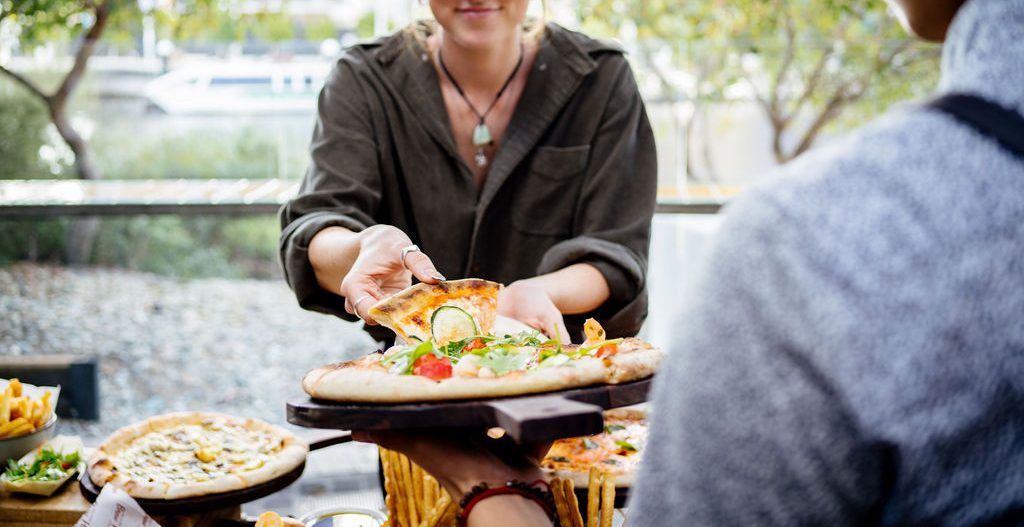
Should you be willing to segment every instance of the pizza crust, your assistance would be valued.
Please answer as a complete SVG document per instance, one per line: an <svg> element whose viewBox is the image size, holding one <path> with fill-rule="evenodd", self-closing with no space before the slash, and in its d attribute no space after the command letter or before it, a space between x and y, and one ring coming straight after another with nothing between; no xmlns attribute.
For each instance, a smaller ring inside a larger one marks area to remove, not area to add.
<svg viewBox="0 0 1024 527"><path fill-rule="evenodd" d="M633 338L626 338L619 345L619 353L605 359L608 370L608 377L607 382L611 384L618 384L646 378L654 374L659 368L664 355L662 351L639 339Z"/></svg>

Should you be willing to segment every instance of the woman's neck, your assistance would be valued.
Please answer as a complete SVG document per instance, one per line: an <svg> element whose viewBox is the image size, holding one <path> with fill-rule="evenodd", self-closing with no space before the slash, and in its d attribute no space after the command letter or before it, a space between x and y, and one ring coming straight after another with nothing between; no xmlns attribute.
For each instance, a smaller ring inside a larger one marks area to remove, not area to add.
<svg viewBox="0 0 1024 527"><path fill-rule="evenodd" d="M486 94L492 97L502 86L519 61L523 42L521 33L517 32L502 41L498 42L487 48L463 46L451 38L446 38L444 31L439 31L435 36L434 47L439 50L439 55L443 57L444 65L467 94Z"/></svg>

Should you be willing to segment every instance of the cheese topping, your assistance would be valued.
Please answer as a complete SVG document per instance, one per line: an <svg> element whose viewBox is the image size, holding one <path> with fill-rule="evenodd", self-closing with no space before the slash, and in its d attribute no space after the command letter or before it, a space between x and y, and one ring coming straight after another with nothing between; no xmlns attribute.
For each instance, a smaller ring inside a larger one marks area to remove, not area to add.
<svg viewBox="0 0 1024 527"><path fill-rule="evenodd" d="M114 465L119 471L133 479L151 482L180 483L195 483L209 481L225 475L242 473L262 467L272 455L283 448L282 439L267 431L250 429L223 419L211 419L198 424L181 424L165 430L153 431L134 440L127 448L113 456Z"/></svg>

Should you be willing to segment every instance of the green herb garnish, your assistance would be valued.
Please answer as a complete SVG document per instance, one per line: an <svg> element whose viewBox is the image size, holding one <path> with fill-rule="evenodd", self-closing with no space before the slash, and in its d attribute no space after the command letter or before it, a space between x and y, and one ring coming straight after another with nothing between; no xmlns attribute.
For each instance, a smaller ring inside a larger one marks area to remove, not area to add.
<svg viewBox="0 0 1024 527"><path fill-rule="evenodd" d="M622 440L615 440L616 445L617 445L625 450L632 451L637 451L637 448L630 443L626 441Z"/></svg>
<svg viewBox="0 0 1024 527"><path fill-rule="evenodd" d="M8 460L8 466L4 476L11 481L17 481L26 479L34 481L53 481L61 479L76 468L81 461L79 452L75 451L65 455L59 454L48 448L44 448L36 457L31 464L19 463L14 460Z"/></svg>

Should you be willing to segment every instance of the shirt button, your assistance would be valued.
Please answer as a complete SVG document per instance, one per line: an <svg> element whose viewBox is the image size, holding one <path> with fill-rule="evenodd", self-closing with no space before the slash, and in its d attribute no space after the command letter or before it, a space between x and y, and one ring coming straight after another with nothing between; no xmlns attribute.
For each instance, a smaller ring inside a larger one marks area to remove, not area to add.
<svg viewBox="0 0 1024 527"><path fill-rule="evenodd" d="M543 63L539 65L539 70L541 71L545 71L547 68L547 64L545 63Z"/></svg>

